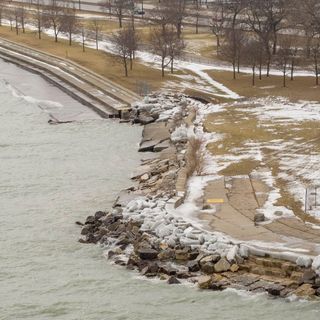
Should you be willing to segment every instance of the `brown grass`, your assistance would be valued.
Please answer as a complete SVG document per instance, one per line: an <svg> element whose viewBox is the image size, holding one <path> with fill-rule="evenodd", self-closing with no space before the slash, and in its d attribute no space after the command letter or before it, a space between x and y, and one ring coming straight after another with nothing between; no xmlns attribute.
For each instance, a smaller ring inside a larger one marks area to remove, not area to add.
<svg viewBox="0 0 320 320"><path fill-rule="evenodd" d="M320 100L320 87L316 87L314 77L296 77L292 82L288 77L286 89L283 86L282 77L279 76L263 77L262 81L257 78L255 87L252 86L252 79L250 74L238 74L236 80L232 80L232 73L230 72L208 71L208 74L212 77L240 95L246 97L256 97L279 96L288 97L291 101L306 100L316 101Z"/></svg>
<svg viewBox="0 0 320 320"><path fill-rule="evenodd" d="M41 50L60 57L69 59L81 65L86 67L103 76L122 85L127 88L136 92L138 91L137 86L142 82L148 83L151 89L155 90L159 89L166 80L174 79L174 76L172 76L168 73L164 79L161 78L161 72L136 61L134 65L133 71L129 73L129 77L125 77L122 64L118 62L113 55L92 49L86 48L86 52L82 52L82 47L78 44L68 45L67 41L61 40L57 43L53 42L53 38L43 35L43 39L39 40L36 33L28 31L24 34L17 36L14 31L10 31L10 27L0 27L0 36L6 39L27 45L36 49Z"/></svg>
<svg viewBox="0 0 320 320"><path fill-rule="evenodd" d="M218 142L209 144L208 149L214 156L235 155L245 155L247 148L244 144L249 141L257 143L268 143L276 139L282 139L286 142L291 142L295 139L299 139L299 143L309 142L311 146L299 152L307 155L313 152L319 153L320 147L320 130L318 121L306 121L302 122L281 124L266 120L263 123L251 114L244 111L246 107L251 108L250 103L246 106L244 105L240 108L229 107L227 110L217 113L208 116L205 123L205 130L209 132L214 132L220 134L224 134L222 140ZM226 176L247 175L256 169L262 168L266 166L271 170L272 174L275 178L275 186L280 189L281 198L277 201L276 205L284 206L292 210L299 217L303 220L308 222L317 223L316 219L305 214L302 209L302 203L296 200L289 190L288 182L278 177L279 172L284 172L291 176L295 176L297 168L293 168L293 171L288 171L280 168L279 157L274 155L274 151L268 148L261 148L264 164L258 161L249 157L241 160L240 162L233 162L226 168L218 173ZM271 127L274 131L270 132ZM286 151L290 154L290 150ZM307 183L309 181L301 181Z"/></svg>

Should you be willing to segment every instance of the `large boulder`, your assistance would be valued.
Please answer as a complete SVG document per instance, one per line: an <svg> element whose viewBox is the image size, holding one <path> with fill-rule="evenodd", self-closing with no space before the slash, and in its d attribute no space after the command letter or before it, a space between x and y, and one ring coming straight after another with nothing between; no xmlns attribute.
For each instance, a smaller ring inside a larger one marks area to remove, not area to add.
<svg viewBox="0 0 320 320"><path fill-rule="evenodd" d="M314 295L315 295L316 291L312 286L311 284L302 284L301 286L296 289L293 293L294 294L299 297L310 297Z"/></svg>
<svg viewBox="0 0 320 320"><path fill-rule="evenodd" d="M213 274L215 271L215 267L213 263L212 262L208 262L206 263L201 265L201 271L205 273L206 274Z"/></svg>
<svg viewBox="0 0 320 320"><path fill-rule="evenodd" d="M158 255L158 251L154 249L148 248L139 248L137 252L139 256L142 260L153 260L157 259Z"/></svg>
<svg viewBox="0 0 320 320"><path fill-rule="evenodd" d="M171 285L174 284L180 284L181 282L174 276L170 276L170 277L167 281L167 283Z"/></svg>
<svg viewBox="0 0 320 320"><path fill-rule="evenodd" d="M270 295L275 296L280 296L281 294L281 292L284 288L285 290L285 287L281 285L275 284L271 285L271 286L267 288L267 291Z"/></svg>
<svg viewBox="0 0 320 320"><path fill-rule="evenodd" d="M265 215L262 213L255 213L254 218L254 222L256 223L260 223L265 221Z"/></svg>
<svg viewBox="0 0 320 320"><path fill-rule="evenodd" d="M167 249L160 251L160 253L158 255L158 259L162 261L170 260L174 258L175 257L175 253L173 249L167 248Z"/></svg>
<svg viewBox="0 0 320 320"><path fill-rule="evenodd" d="M175 258L176 260L185 261L189 260L189 251L191 251L187 248L183 248L185 249L177 249L175 252Z"/></svg>
<svg viewBox="0 0 320 320"><path fill-rule="evenodd" d="M219 273L229 271L231 267L230 263L224 258L221 258L214 266L214 268L215 272Z"/></svg>
<svg viewBox="0 0 320 320"><path fill-rule="evenodd" d="M156 276L159 270L159 267L157 263L150 263L142 269L141 274L147 276Z"/></svg>
<svg viewBox="0 0 320 320"><path fill-rule="evenodd" d="M203 265L209 262L212 263L217 263L220 259L221 258L219 254L216 254L212 255L204 256L204 257L200 259L200 265Z"/></svg>
<svg viewBox="0 0 320 320"><path fill-rule="evenodd" d="M164 274L172 276L170 275L176 275L178 270L173 267L167 264L163 264L159 266L159 268L158 272Z"/></svg>
<svg viewBox="0 0 320 320"><path fill-rule="evenodd" d="M301 284L304 283L313 284L316 278L316 274L315 271L314 271L310 269L306 270L305 270L301 278L300 282Z"/></svg>
<svg viewBox="0 0 320 320"><path fill-rule="evenodd" d="M198 278L198 285L200 289L209 289L211 286L212 280L211 276L202 276Z"/></svg>
<svg viewBox="0 0 320 320"><path fill-rule="evenodd" d="M191 272L197 272L201 269L200 268L198 261L194 260L190 261L187 264L188 270Z"/></svg>

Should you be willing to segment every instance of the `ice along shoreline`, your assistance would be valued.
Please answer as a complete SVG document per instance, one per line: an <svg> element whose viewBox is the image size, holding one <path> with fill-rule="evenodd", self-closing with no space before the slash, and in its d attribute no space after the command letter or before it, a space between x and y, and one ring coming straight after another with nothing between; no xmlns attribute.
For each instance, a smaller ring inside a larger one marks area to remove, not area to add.
<svg viewBox="0 0 320 320"><path fill-rule="evenodd" d="M140 145L140 152L143 152L142 164L134 175L135 185L128 190L122 190L110 213L100 211L87 218L82 229L80 243L100 243L105 247L107 256L116 263L130 269L137 269L145 277L158 277L172 285L185 281L196 282L201 289L223 290L230 287L255 292L267 292L272 296L287 297L294 295L303 297L316 298L320 295L319 257L314 258L282 252L269 252L232 239L216 232L207 232L187 219L188 210L197 210L192 193L187 186L187 181L197 169L196 157L202 147L197 131L203 129L193 125L196 120L197 107L202 103L182 95L162 94L154 94L145 98L143 102L136 104L133 109L133 121L144 124L143 136ZM177 214L181 208L185 210L181 215ZM176 210L184 202L190 206L183 206Z"/></svg>

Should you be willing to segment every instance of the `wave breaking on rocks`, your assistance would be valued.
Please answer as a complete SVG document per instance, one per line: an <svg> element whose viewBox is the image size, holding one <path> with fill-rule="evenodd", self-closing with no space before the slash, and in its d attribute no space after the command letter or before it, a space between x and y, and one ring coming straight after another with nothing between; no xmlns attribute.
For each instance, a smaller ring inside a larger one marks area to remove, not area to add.
<svg viewBox="0 0 320 320"><path fill-rule="evenodd" d="M259 254L259 250L255 251L256 255L252 254L252 248L246 244L233 240L223 234L204 230L192 221L181 215L181 206L192 190L188 190L188 182L205 164L205 152L202 141L197 132L204 132L194 126L194 122L201 123L197 117L199 109L207 109L203 103L182 95L160 94L153 94L134 106L132 114L133 122L145 125L139 150L143 155L140 166L133 175L132 179L136 182L134 186L120 193L110 212L96 212L94 216L89 216L85 222L81 231L82 237L79 241L83 243L99 243L104 246L108 258L129 269L136 269L145 277L157 277L171 284L178 284L185 280L196 284L202 289L222 290L228 288L244 289L253 292L266 292L273 296L288 297L294 295L313 298L320 295L320 287L319 266L304 265L307 258L300 257L300 265L294 262L271 258L266 254Z"/></svg>

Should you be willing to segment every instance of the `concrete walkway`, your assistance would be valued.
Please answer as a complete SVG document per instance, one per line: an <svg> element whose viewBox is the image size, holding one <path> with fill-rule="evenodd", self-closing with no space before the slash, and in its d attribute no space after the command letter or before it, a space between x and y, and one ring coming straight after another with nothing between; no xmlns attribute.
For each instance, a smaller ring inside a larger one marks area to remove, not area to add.
<svg viewBox="0 0 320 320"><path fill-rule="evenodd" d="M268 188L261 182L257 180L252 180L247 176L241 176L237 177L226 177L209 182L205 189L204 195L202 200L205 208L211 202L210 207L215 210L215 213L210 213L206 210L199 214L200 218L208 222L208 228L212 230L222 232L237 240L248 242L256 246L268 247L272 250L278 250L279 246L293 252L301 249L305 251L305 254L316 255L320 255L320 230L314 229L307 225L297 218L280 218L270 223L255 224L254 217L257 209L261 208L264 204L267 198Z"/></svg>
<svg viewBox="0 0 320 320"><path fill-rule="evenodd" d="M39 74L62 89L64 91L92 109L103 117L121 117L129 110L132 103L140 99L138 95L115 83L71 61L54 56L41 51L0 38L0 58L18 65L31 71Z"/></svg>

